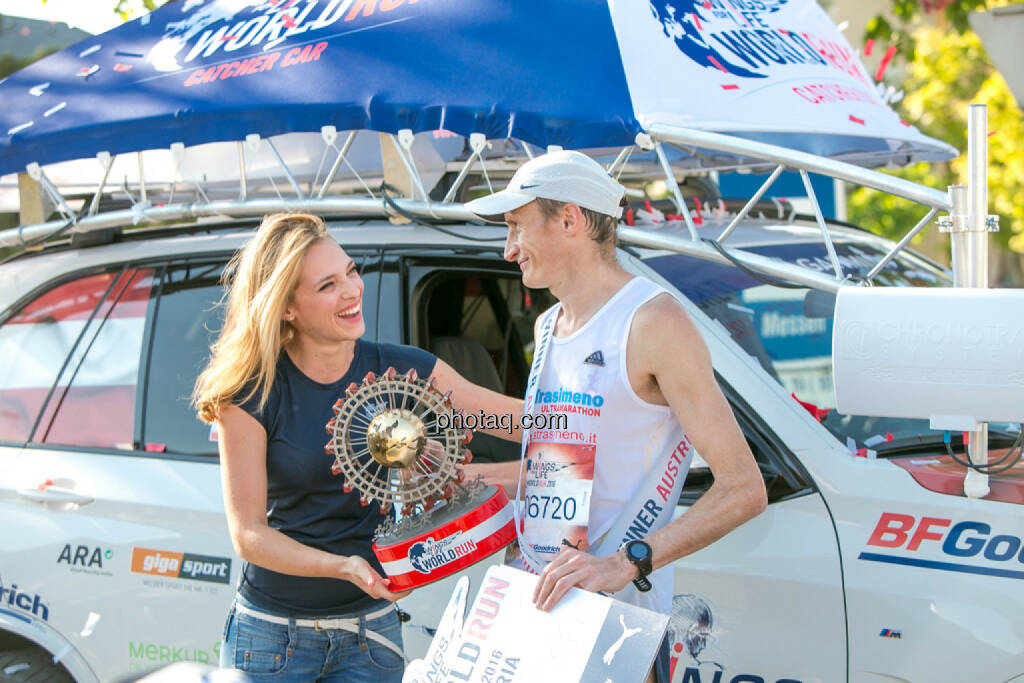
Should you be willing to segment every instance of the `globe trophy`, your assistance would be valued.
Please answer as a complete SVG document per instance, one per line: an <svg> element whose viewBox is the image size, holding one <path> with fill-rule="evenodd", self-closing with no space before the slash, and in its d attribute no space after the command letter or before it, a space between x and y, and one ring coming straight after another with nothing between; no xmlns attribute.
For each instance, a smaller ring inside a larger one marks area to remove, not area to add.
<svg viewBox="0 0 1024 683"><path fill-rule="evenodd" d="M344 491L358 490L362 505L378 504L388 519L378 528L372 548L389 579L392 591L408 590L439 580L490 556L516 538L511 504L501 487L485 486L481 481L463 482L459 466L465 459L471 432L453 428L438 417L452 414L451 393L441 394L434 381L418 378L414 369L402 375L390 368L381 376L369 372L360 384L352 383L334 406L335 415L325 427L330 438L324 450L335 457L331 472L342 477ZM397 523L390 515L397 511Z"/></svg>

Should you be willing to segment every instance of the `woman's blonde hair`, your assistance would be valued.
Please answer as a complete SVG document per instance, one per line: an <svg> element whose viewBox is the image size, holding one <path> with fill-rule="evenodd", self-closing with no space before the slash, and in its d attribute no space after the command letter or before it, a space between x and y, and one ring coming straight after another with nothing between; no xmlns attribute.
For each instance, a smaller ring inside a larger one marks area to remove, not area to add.
<svg viewBox="0 0 1024 683"><path fill-rule="evenodd" d="M222 278L227 290L220 304L226 306L224 325L211 350L210 360L196 382L192 397L200 419L209 424L217 420L223 407L231 402L240 403L247 401L259 392L259 408L265 406L274 379L276 364L281 351L294 335L294 328L282 319L298 282L305 253L312 244L329 236L322 219L311 214L273 214L265 217L255 235L231 260Z"/></svg>

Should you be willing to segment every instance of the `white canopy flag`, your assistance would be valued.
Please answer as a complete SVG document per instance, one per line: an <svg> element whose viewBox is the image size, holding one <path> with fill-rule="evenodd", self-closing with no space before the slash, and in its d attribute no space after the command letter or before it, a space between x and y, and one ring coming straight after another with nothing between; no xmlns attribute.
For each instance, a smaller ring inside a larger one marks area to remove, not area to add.
<svg viewBox="0 0 1024 683"><path fill-rule="evenodd" d="M763 134L777 133L782 145L786 136L815 134L852 137L839 146L850 152L898 150L905 143L936 145L904 121L884 102L856 52L828 16L813 0L651 0L650 11L638 13L635 2L609 1L636 118L647 129L653 122L700 130L741 134L757 132L759 141L772 141ZM823 142L822 154L835 153L835 139ZM889 148L879 147L881 138L887 141Z"/></svg>

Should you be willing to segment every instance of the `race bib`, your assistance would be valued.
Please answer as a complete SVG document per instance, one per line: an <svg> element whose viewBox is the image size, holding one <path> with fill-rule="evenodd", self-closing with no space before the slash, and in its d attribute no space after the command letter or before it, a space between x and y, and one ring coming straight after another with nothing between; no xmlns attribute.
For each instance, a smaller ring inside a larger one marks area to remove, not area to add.
<svg viewBox="0 0 1024 683"><path fill-rule="evenodd" d="M522 536L530 551L545 562L551 561L567 543L581 550L587 549L587 534L593 481L596 446L591 444L532 442L528 448L524 478L524 495L522 503Z"/></svg>

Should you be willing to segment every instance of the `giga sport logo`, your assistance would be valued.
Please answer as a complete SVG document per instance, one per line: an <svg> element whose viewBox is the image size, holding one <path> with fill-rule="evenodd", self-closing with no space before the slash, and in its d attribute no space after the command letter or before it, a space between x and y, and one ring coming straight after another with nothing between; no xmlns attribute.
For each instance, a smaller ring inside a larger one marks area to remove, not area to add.
<svg viewBox="0 0 1024 683"><path fill-rule="evenodd" d="M881 516L866 545L894 550L900 553L860 552L859 559L871 561L1009 578L1024 579L1024 541L1019 535L995 529L988 523L977 521L955 521L951 519L884 512ZM970 563L962 562L970 558Z"/></svg>
<svg viewBox="0 0 1024 683"><path fill-rule="evenodd" d="M141 573L165 577L187 579L228 584L230 579L231 558L226 558L135 547L132 551L131 572Z"/></svg>

